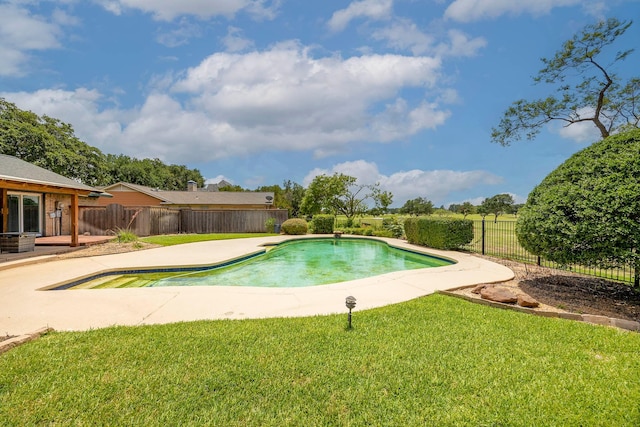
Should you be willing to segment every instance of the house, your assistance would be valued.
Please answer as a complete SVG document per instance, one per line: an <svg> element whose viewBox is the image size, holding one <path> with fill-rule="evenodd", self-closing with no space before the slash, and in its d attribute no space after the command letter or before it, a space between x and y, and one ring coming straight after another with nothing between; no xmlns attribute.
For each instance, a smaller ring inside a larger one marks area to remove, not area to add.
<svg viewBox="0 0 640 427"><path fill-rule="evenodd" d="M198 189L195 182L191 181L187 184L187 189L182 191L166 191L129 183L121 182L102 188L102 191L106 192L113 196L107 200L101 198L96 200L93 205L104 206L111 204L119 204L125 207L140 206L162 206L180 209L185 208L196 210L261 210L273 208L274 192L236 192L212 191L208 189Z"/></svg>
<svg viewBox="0 0 640 427"><path fill-rule="evenodd" d="M220 188L229 187L233 185L226 180L222 180L216 184L214 183L210 183L205 185L205 187L197 190L199 191L219 191ZM192 182L195 184L195 182L191 181Z"/></svg>
<svg viewBox="0 0 640 427"><path fill-rule="evenodd" d="M33 233L39 236L64 235L71 235L71 246L78 246L78 206L80 200L97 199L105 193L100 190L80 183L12 156L0 154L0 211L1 215L0 232L5 233Z"/></svg>

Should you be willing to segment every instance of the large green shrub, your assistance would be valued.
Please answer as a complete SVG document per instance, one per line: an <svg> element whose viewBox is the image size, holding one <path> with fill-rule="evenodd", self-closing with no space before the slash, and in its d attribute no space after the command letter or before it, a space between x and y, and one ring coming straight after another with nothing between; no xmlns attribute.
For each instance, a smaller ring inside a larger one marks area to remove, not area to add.
<svg viewBox="0 0 640 427"><path fill-rule="evenodd" d="M575 154L547 176L529 195L526 203L519 213L516 228L518 240L523 247L534 254L559 263L572 263L610 267L628 263L640 268L640 162L640 129L608 137Z"/></svg>
<svg viewBox="0 0 640 427"><path fill-rule="evenodd" d="M313 228L315 234L329 234L333 233L334 229L335 217L332 215L323 215L319 214L313 216Z"/></svg>
<svg viewBox="0 0 640 427"><path fill-rule="evenodd" d="M383 229L388 232L382 237L390 237L401 238L404 233L404 229L402 224L395 215L394 217L383 218ZM390 232L391 236L387 236Z"/></svg>
<svg viewBox="0 0 640 427"><path fill-rule="evenodd" d="M404 229L407 240L411 243L426 246L437 249L442 249L446 250L457 249L471 242L473 238L473 221L465 219L437 218L427 217L417 217L415 218L407 218L404 223Z"/></svg>
<svg viewBox="0 0 640 427"><path fill-rule="evenodd" d="M282 224L281 229L284 234L291 235L302 235L307 234L308 226L307 222L303 219L296 218L292 218L287 220Z"/></svg>
<svg viewBox="0 0 640 427"><path fill-rule="evenodd" d="M265 232L270 233L274 233L276 221L276 219L272 217L265 219Z"/></svg>

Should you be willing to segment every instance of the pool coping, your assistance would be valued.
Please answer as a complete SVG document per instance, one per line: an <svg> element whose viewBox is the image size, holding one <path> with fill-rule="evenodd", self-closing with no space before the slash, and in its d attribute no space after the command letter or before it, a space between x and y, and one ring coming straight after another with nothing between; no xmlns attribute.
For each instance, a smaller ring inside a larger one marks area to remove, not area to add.
<svg viewBox="0 0 640 427"><path fill-rule="evenodd" d="M39 290L67 281L112 269L124 269L157 268L169 265L206 265L243 256L264 249L263 245L293 239L327 237L316 235L301 236L277 236L230 240L200 242L127 253L80 258L57 260L19 266L0 271L0 333L19 335L44 327L60 330L84 330L119 325L144 325L199 320L310 316L345 312L344 299L351 294L357 298L356 311L402 302L442 290L475 284L499 282L512 279L515 274L506 267L467 253L435 250L414 245L398 239L375 238L396 247L458 261L450 266L395 272L369 278L333 284L302 288L204 287L176 287L72 290L52 292Z"/></svg>
<svg viewBox="0 0 640 427"><path fill-rule="evenodd" d="M264 255L272 249L284 244L306 240L337 240L329 236L322 235L316 236L296 238L291 238L281 242L273 242L263 244L261 249L236 257L218 262L206 264L188 265L179 265L156 267L132 268L132 267L112 269L101 271L97 273L75 278L40 289L50 291L70 290L86 282L91 281L105 277L122 275L152 273L179 273L204 272L210 270L227 267L242 262ZM389 242L385 242L375 238L368 239L373 240L385 244L391 248L416 255L425 255L425 252L418 252L412 249L400 247ZM429 258L451 263L456 263L454 259L429 254ZM353 236L347 236L345 237L340 237L340 241L359 240L363 240L363 237ZM82 288L83 289L94 289L92 287ZM316 284L307 286L321 286ZM429 268L441 266L430 266ZM339 237L336 233L335 238Z"/></svg>

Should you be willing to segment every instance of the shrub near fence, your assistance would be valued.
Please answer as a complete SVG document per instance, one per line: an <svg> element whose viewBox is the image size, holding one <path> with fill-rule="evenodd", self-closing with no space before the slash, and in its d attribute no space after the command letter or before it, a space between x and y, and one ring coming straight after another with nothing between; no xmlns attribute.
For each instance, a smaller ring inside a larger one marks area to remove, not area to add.
<svg viewBox="0 0 640 427"><path fill-rule="evenodd" d="M333 233L334 229L335 217L334 215L314 215L312 220L313 224L313 230L315 234L329 234Z"/></svg>
<svg viewBox="0 0 640 427"><path fill-rule="evenodd" d="M621 266L615 269L604 269L575 265L561 265L532 254L525 250L518 242L515 229L516 221L511 221L473 220L473 226L474 238L468 245L462 246L465 250L491 256L544 266L550 268L570 270L574 272L623 282L634 283L634 269L630 266Z"/></svg>
<svg viewBox="0 0 640 427"><path fill-rule="evenodd" d="M80 234L89 233L93 235L112 235L120 229L127 229L139 236L185 233L263 233L265 221L269 218L274 218L277 225L288 219L288 211L279 209L251 210L205 210L177 209L161 207L126 207L116 204L112 204L105 207L79 207L79 230Z"/></svg>
<svg viewBox="0 0 640 427"><path fill-rule="evenodd" d="M407 218L404 222L404 228L407 239L410 243L427 246L438 249L457 249L472 241L473 235L473 225L472 220L443 218L423 217Z"/></svg>

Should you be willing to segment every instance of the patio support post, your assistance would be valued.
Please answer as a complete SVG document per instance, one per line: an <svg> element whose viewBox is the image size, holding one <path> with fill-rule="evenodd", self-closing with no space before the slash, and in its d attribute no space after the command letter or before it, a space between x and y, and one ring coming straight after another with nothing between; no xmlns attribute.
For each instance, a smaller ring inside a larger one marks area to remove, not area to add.
<svg viewBox="0 0 640 427"><path fill-rule="evenodd" d="M79 198L77 193L74 193L71 197L70 215L71 217L71 247L77 247L79 244L79 225L78 216L79 218L78 208Z"/></svg>
<svg viewBox="0 0 640 427"><path fill-rule="evenodd" d="M7 196L8 194L6 188L0 188L0 207L1 211L0 213L2 217L2 222L0 225L0 232L6 232L8 227L8 200Z"/></svg>

